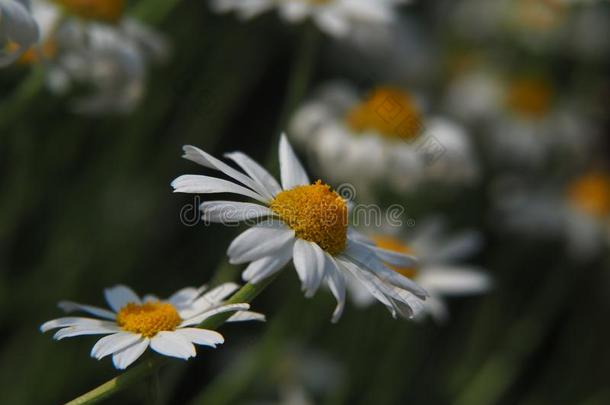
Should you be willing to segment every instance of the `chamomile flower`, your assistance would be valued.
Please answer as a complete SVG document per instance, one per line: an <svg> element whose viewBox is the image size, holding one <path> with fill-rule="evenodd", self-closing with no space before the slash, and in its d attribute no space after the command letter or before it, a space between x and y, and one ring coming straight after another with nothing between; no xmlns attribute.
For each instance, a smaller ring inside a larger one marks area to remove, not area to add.
<svg viewBox="0 0 610 405"><path fill-rule="evenodd" d="M338 303L333 315L333 321L340 319L345 303L345 276L351 274L396 316L412 317L422 309L422 301L428 294L411 280L387 268L383 262L399 266L411 266L417 262L413 257L388 251L362 241L361 236L350 227L348 220L348 203L328 185L318 181L312 183L284 135L280 139L279 154L282 186L263 168L246 155L239 152L230 153L225 156L234 161L244 172L235 169L194 146L184 146L185 158L229 176L233 181L202 175L183 175L171 182L175 192L208 194L231 193L254 199L259 203L227 201L205 201L200 208L207 222L234 223L247 220L259 222L238 236L231 244L227 252L232 264L249 263L242 275L244 280L255 284L279 271L292 260L307 297L312 297L325 280Z"/></svg>
<svg viewBox="0 0 610 405"><path fill-rule="evenodd" d="M59 306L66 312L81 311L95 316L97 318L77 317L67 317L55 319L44 323L41 327L42 332L59 329L53 337L58 340L81 335L106 335L95 344L90 355L98 360L111 355L116 369L124 369L138 359L148 347L163 355L185 359L196 356L195 344L213 347L224 342L223 336L217 332L195 327L206 319L214 315L227 312L236 312L227 321L265 320L263 315L248 311L249 303L224 305L222 301L239 287L235 284L227 283L206 292L204 288L186 288L178 291L166 300L161 300L154 296L148 295L141 298L130 288L120 285L105 290L104 295L111 310L67 301L60 302Z"/></svg>
<svg viewBox="0 0 610 405"><path fill-rule="evenodd" d="M364 196L374 194L372 188L381 185L388 186L398 192L404 192L427 180L436 180L444 183L461 184L475 180L478 173L476 161L469 138L463 129L454 122L442 117L425 117L422 102L418 97L400 88L389 86L381 86L373 89L367 97L360 97L355 89L344 83L331 83L320 90L316 96L297 110L291 122L291 133L296 144L311 155L323 174L332 181L352 183Z"/></svg>
<svg viewBox="0 0 610 405"><path fill-rule="evenodd" d="M400 228L394 227L388 227L383 234L377 233L371 233L370 241L380 247L399 253L417 255L420 265L404 267L388 265L391 269L412 279L428 291L430 296L425 302L425 312L438 321L445 321L449 313L443 297L464 296L483 293L491 288L491 279L480 269L460 262L475 253L481 247L481 237L476 231L465 231L451 235L447 234L444 222L436 218L423 222L418 226L418 230L407 237L400 235ZM373 297L356 283L352 281L349 285L353 293L354 302L361 306L367 306L372 303Z"/></svg>
<svg viewBox="0 0 610 405"><path fill-rule="evenodd" d="M599 169L594 169L581 174L558 186L556 181L541 187L534 184L525 184L521 181L501 179L495 189L496 220L502 230L521 235L528 235L542 240L557 239L565 243L568 255L576 261L585 261L599 254L610 243L610 172Z"/></svg>
<svg viewBox="0 0 610 405"><path fill-rule="evenodd" d="M235 11L241 19L250 19L270 10L276 8L283 19L291 23L299 23L309 18L324 32L335 37L345 37L359 26L371 26L388 24L396 17L396 7L407 2L406 0L212 0L212 8L218 12L226 12Z"/></svg>
<svg viewBox="0 0 610 405"><path fill-rule="evenodd" d="M6 66L14 62L33 45L39 40L39 29L37 24L30 11L30 0L0 0L0 67Z"/></svg>
<svg viewBox="0 0 610 405"><path fill-rule="evenodd" d="M71 0L52 1L42 0L34 0L32 4L32 15L39 25L41 33L40 45L30 49L19 60L20 65L29 65L41 62L45 68L47 85L51 91L57 94L64 94L74 86L79 84L89 86L91 90L73 102L73 109L78 113L90 114L111 113L128 113L134 109L143 96L148 68L150 64L164 61L168 53L168 44L164 37L137 21L123 15L125 1Z"/></svg>
<svg viewBox="0 0 610 405"><path fill-rule="evenodd" d="M458 118L475 125L480 129L482 144L496 165L524 168L538 168L543 167L556 156L560 156L564 161L581 162L586 159L598 133L595 122L586 118L574 97L559 96L559 91L552 82L537 74L502 74L492 68L475 68L457 77L448 89L445 99L447 111Z"/></svg>

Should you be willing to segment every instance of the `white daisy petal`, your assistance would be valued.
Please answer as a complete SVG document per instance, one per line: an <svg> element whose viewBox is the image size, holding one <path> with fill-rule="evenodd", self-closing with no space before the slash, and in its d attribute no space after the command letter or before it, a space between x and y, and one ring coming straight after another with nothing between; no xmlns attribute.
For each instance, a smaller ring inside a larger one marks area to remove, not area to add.
<svg viewBox="0 0 610 405"><path fill-rule="evenodd" d="M311 6L307 3L302 1L288 1L280 6L279 10L281 17L290 22L298 22L303 20L309 14L311 10Z"/></svg>
<svg viewBox="0 0 610 405"><path fill-rule="evenodd" d="M233 322L254 321L266 321L265 315L260 313L249 311L240 311L231 316L226 322Z"/></svg>
<svg viewBox="0 0 610 405"><path fill-rule="evenodd" d="M173 305L177 307L181 307L189 304L196 300L199 295L205 290L205 287L198 288L192 287L187 287L178 291L170 296L167 301Z"/></svg>
<svg viewBox="0 0 610 405"><path fill-rule="evenodd" d="M326 10L315 13L313 16L314 20L320 27L324 31L330 35L339 38L344 38L349 32L349 25L345 18L337 12L330 12L327 10Z"/></svg>
<svg viewBox="0 0 610 405"><path fill-rule="evenodd" d="M104 294L107 301L110 307L116 312L129 303L141 304L141 301L139 297L133 290L126 286L122 285L117 285L117 286L110 288L104 290Z"/></svg>
<svg viewBox="0 0 610 405"><path fill-rule="evenodd" d="M294 238L294 231L280 223L276 222L264 222L245 231L236 238L230 245L227 252L231 264L239 264L260 259L261 258L275 253L291 242Z"/></svg>
<svg viewBox="0 0 610 405"><path fill-rule="evenodd" d="M327 284L333 295L337 301L337 305L332 316L332 322L335 323L340 319L344 310L345 306L346 285L345 280L336 263L330 255L326 255L325 262L326 269L325 271Z"/></svg>
<svg viewBox="0 0 610 405"><path fill-rule="evenodd" d="M83 311L99 317L111 320L115 319L116 315L115 313L105 309L93 306L85 305L77 303L70 301L62 301L57 305L66 312Z"/></svg>
<svg viewBox="0 0 610 405"><path fill-rule="evenodd" d="M282 186L284 190L288 190L297 186L310 184L310 181L304 169L286 138L285 134L282 134L279 146L279 158L281 174Z"/></svg>
<svg viewBox="0 0 610 405"><path fill-rule="evenodd" d="M272 199L273 197L267 190L267 189L251 178L242 173L239 172L223 162L200 149L190 145L183 146L184 153L183 157L200 164L206 167L218 170L237 181L250 188L268 200Z"/></svg>
<svg viewBox="0 0 610 405"><path fill-rule="evenodd" d="M189 319L219 304L230 295L239 289L239 285L232 283L224 283L211 290L195 300L179 312L181 319Z"/></svg>
<svg viewBox="0 0 610 405"><path fill-rule="evenodd" d="M242 274L242 279L253 284L256 284L280 270L292 259L294 240L272 256L268 256L252 262L249 264Z"/></svg>
<svg viewBox="0 0 610 405"><path fill-rule="evenodd" d="M182 322L179 326L180 328L190 326L197 325L209 318L213 316L221 313L239 311L248 310L251 305L244 303L240 304L236 304L224 305L220 307L207 311L193 318L188 319Z"/></svg>
<svg viewBox="0 0 610 405"><path fill-rule="evenodd" d="M438 266L426 268L418 277L418 282L428 289L442 295L453 295L457 296L483 293L490 289L492 285L491 279L488 275L477 269L464 266Z"/></svg>
<svg viewBox="0 0 610 405"><path fill-rule="evenodd" d="M233 224L247 220L265 217L274 216L273 211L267 207L258 204L229 201L209 201L201 204L200 208L203 214L203 219L211 222L225 224Z"/></svg>
<svg viewBox="0 0 610 405"><path fill-rule="evenodd" d="M305 292L306 297L311 298L319 287L324 275L325 261L325 256L324 252L317 244L303 240L297 239L294 245L294 250L293 259L296 270L302 283L302 287Z"/></svg>
<svg viewBox="0 0 610 405"><path fill-rule="evenodd" d="M141 339L141 335L129 332L119 332L102 338L96 342L91 351L91 356L99 360L106 356L113 354L130 346Z"/></svg>
<svg viewBox="0 0 610 405"><path fill-rule="evenodd" d="M362 244L352 241L348 241L348 245L344 254L360 266L373 272L382 280L400 288L410 291L421 298L425 298L428 294L423 288L413 281L402 275L385 267L375 252L370 246Z"/></svg>
<svg viewBox="0 0 610 405"><path fill-rule="evenodd" d="M141 300L143 303L150 302L155 302L160 301L159 297L153 294L147 294L141 298Z"/></svg>
<svg viewBox="0 0 610 405"><path fill-rule="evenodd" d="M165 331L161 331L150 339L150 348L163 355L185 359L196 356L196 350L192 343L178 333Z"/></svg>
<svg viewBox="0 0 610 405"><path fill-rule="evenodd" d="M140 340L130 346L119 351L114 353L112 358L114 366L118 369L122 370L126 368L139 358L146 350L149 347L150 341L148 338L141 338Z"/></svg>
<svg viewBox="0 0 610 405"><path fill-rule="evenodd" d="M281 187L274 177L264 168L248 156L240 152L234 152L225 154L226 157L232 160L237 164L253 179L266 189L273 197L282 191Z"/></svg>
<svg viewBox="0 0 610 405"><path fill-rule="evenodd" d="M50 330L55 329L71 326L89 325L98 326L113 325L115 323L92 318L78 317L63 317L45 322L40 328L41 332L46 332Z"/></svg>
<svg viewBox="0 0 610 405"><path fill-rule="evenodd" d="M480 233L475 231L465 231L450 238L431 255L430 260L436 263L443 263L465 259L480 250L483 244L483 239Z"/></svg>
<svg viewBox="0 0 610 405"><path fill-rule="evenodd" d="M175 333L179 334L187 340L195 344L209 346L215 348L216 345L224 343L224 337L219 333L215 331L203 329L195 328L181 328L183 329L178 329Z"/></svg>
<svg viewBox="0 0 610 405"><path fill-rule="evenodd" d="M184 175L175 179L171 184L174 189L174 192L185 193L213 194L218 193L233 193L249 197L261 202L267 203L268 199L249 189L232 182L214 177L199 175Z"/></svg>
<svg viewBox="0 0 610 405"><path fill-rule="evenodd" d="M417 267L419 262L415 256L400 253L381 248L375 246L371 246L371 247L380 259L384 262L390 265L404 268L409 267Z"/></svg>
<svg viewBox="0 0 610 405"><path fill-rule="evenodd" d="M53 338L56 340L60 340L65 338L86 335L111 334L116 333L121 331L121 329L112 323L111 325L79 325L67 327L61 329L54 334Z"/></svg>

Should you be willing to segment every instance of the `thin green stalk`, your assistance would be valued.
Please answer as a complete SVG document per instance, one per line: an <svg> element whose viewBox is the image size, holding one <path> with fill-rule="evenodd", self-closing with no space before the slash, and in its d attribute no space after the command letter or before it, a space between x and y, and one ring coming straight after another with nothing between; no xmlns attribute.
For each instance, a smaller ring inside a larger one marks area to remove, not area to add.
<svg viewBox="0 0 610 405"><path fill-rule="evenodd" d="M168 359L156 357L146 360L116 377L71 401L67 402L66 405L73 405L94 404L115 394L116 393L125 389L140 381L160 368ZM227 304L245 303L249 303L269 285L277 276L277 274L255 285L251 284L247 284L235 293L227 302ZM207 319L199 325L200 328L212 330L216 329L224 323L233 313L223 313L214 316Z"/></svg>

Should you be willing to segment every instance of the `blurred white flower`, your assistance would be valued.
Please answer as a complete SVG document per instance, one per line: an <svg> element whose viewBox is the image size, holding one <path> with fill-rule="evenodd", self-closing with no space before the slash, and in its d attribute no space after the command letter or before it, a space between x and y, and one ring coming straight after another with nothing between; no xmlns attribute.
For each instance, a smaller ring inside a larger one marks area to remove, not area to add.
<svg viewBox="0 0 610 405"><path fill-rule="evenodd" d="M513 179L501 179L495 187L494 198L496 208L495 219L501 229L542 239L558 238L566 243L568 255L577 261L585 261L600 253L610 240L610 173L599 170L594 170L577 177L564 186L549 184L545 187L529 186Z"/></svg>
<svg viewBox="0 0 610 405"><path fill-rule="evenodd" d="M309 18L323 31L332 36L343 38L351 34L357 26L371 26L389 24L396 16L396 7L407 2L407 0L211 0L213 10L220 12L226 12L235 11L240 18L250 19L270 10L276 8L283 19L291 23L299 23Z"/></svg>
<svg viewBox="0 0 610 405"><path fill-rule="evenodd" d="M260 221L237 237L226 251L232 264L250 263L242 274L243 280L256 284L276 273L292 260L307 298L313 296L325 280L338 302L332 319L336 322L342 314L345 303L345 278L348 274L353 276L396 316L411 318L422 309L422 301L428 295L423 289L409 279L388 269L382 261L399 266L412 266L417 260L411 256L388 251L362 241L361 237L349 226L347 202L327 185L318 180L313 185L284 135L280 139L279 152L282 186L261 166L240 152L227 154L245 173L234 169L203 151L192 146L184 146L185 158L229 176L234 182L201 175L183 175L171 182L175 192L208 194L221 193L232 193L255 199L259 204L230 201L205 201L200 207L205 220L226 224L247 221Z"/></svg>
<svg viewBox="0 0 610 405"><path fill-rule="evenodd" d="M538 75L503 75L490 69L477 67L458 76L448 88L445 100L445 107L450 114L463 121L480 128L482 143L494 163L522 168L542 168L555 156L561 156L565 162L579 163L586 160L598 134L595 122L581 114L577 102L564 95L560 97L552 83Z"/></svg>
<svg viewBox="0 0 610 405"><path fill-rule="evenodd" d="M428 314L440 322L446 320L448 315L448 309L442 297L459 296L464 296L483 293L491 289L492 283L490 278L483 270L473 266L458 263L480 250L482 243L480 233L470 230L451 235L447 235L445 223L437 217L421 223L411 237L403 237L401 227L386 227L383 234L371 230L371 241L388 250L406 254L412 254L418 257L419 262L417 266L404 267L388 265L391 269L414 280L429 292L430 296L425 302L425 312L421 315ZM352 281L348 284L356 304L362 306L369 306L373 299L371 295Z"/></svg>
<svg viewBox="0 0 610 405"><path fill-rule="evenodd" d="M64 94L77 85L88 87L86 94L74 100L73 106L74 112L86 114L128 113L135 108L143 96L145 88L145 83L149 64L162 62L167 59L169 46L165 38L147 27L134 20L123 16L123 1L97 1L65 0L54 2L43 0L34 0L32 4L32 15L40 26L41 34L40 45L31 49L18 60L22 64L42 63L45 67L46 79L49 89L58 94Z"/></svg>
<svg viewBox="0 0 610 405"><path fill-rule="evenodd" d="M224 342L223 336L217 332L195 327L209 317L226 312L237 312L229 318L227 322L255 320L265 320L263 315L248 311L249 305L244 303L226 305L222 302L239 287L235 284L227 283L206 292L204 288L186 288L178 291L166 300L159 300L156 296L148 295L141 298L128 287L120 285L104 291L106 301L112 310L66 301L60 302L59 306L66 312L83 311L97 318L73 317L58 318L44 323L41 327L42 332L59 329L54 336L55 340L82 335L106 335L95 344L90 355L98 360L111 355L116 368L125 369L140 357L148 347L163 355L185 359L196 356L194 344L213 347Z"/></svg>
<svg viewBox="0 0 610 405"><path fill-rule="evenodd" d="M478 167L469 138L460 126L442 117L423 117L421 103L417 98L398 88L383 86L375 89L363 100L352 87L344 83L331 83L322 88L312 99L296 111L290 123L290 131L296 144L307 152L316 163L323 175L334 182L350 182L367 200L374 193L374 186L389 186L399 192L408 191L424 180L433 180L448 183L461 183L474 181L478 174Z"/></svg>
<svg viewBox="0 0 610 405"><path fill-rule="evenodd" d="M0 67L7 66L15 61L34 44L39 40L39 30L38 25L30 12L30 0L0 0Z"/></svg>

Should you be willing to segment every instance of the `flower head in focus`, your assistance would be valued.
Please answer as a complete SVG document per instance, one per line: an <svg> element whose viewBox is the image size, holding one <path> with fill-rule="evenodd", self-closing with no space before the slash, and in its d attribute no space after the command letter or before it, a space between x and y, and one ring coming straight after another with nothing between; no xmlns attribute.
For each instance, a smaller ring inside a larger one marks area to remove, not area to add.
<svg viewBox="0 0 610 405"><path fill-rule="evenodd" d="M22 54L38 41L39 37L39 28L37 23L31 14L29 0L0 0L0 67L7 66L20 58Z"/></svg>
<svg viewBox="0 0 610 405"><path fill-rule="evenodd" d="M226 12L235 11L241 19L250 19L272 9L276 8L283 19L291 23L298 23L310 18L321 30L330 35L341 38L348 36L352 31L360 25L369 26L389 24L395 17L395 8L399 5L408 2L404 0L258 0L254 1L234 0L212 0L212 8L218 12Z"/></svg>
<svg viewBox="0 0 610 405"><path fill-rule="evenodd" d="M163 355L185 359L196 356L194 344L213 347L224 342L223 336L217 332L195 327L213 315L228 312L236 312L227 321L265 320L263 315L248 311L249 303L224 305L223 301L239 287L235 284L227 283L206 292L204 288L186 288L178 291L165 301L151 295L147 295L141 298L128 287L120 285L105 290L104 295L111 310L67 301L60 302L59 306L66 312L83 311L97 318L75 317L64 317L45 322L41 327L42 332L59 329L53 337L58 340L81 335L108 335L98 340L90 354L98 360L111 355L116 368L124 369L138 359L148 347Z"/></svg>
<svg viewBox="0 0 610 405"><path fill-rule="evenodd" d="M295 143L311 155L323 174L334 182L348 182L356 186L363 195L373 194L373 187L388 186L396 192L409 191L422 182L434 180L446 184L462 184L476 180L478 168L470 140L464 130L456 123L442 117L427 117L419 97L398 87L385 85L374 88L366 97L361 97L353 87L343 83L331 83L321 89L312 99L297 110L290 123L291 131Z"/></svg>
<svg viewBox="0 0 610 405"><path fill-rule="evenodd" d="M419 265L406 267L388 266L393 270L414 280L429 292L430 296L425 302L425 312L438 321L444 321L448 315L447 304L443 301L443 297L464 296L483 293L489 290L492 284L490 277L480 269L460 262L478 251L481 246L481 237L476 231L465 231L452 235L447 235L445 223L438 218L434 218L422 223L414 233L409 237L397 234L398 228L389 228L382 233L373 230L369 239L380 247L396 252L416 255L419 260ZM354 300L358 305L367 306L372 302L373 297L356 283L352 281L349 285L353 293Z"/></svg>
<svg viewBox="0 0 610 405"><path fill-rule="evenodd" d="M237 152L227 154L243 171L239 171L193 146L184 146L185 158L229 176L233 181L202 175L183 175L171 182L175 192L208 194L231 193L255 199L258 203L227 201L208 201L200 205L204 219L211 222L232 223L255 220L259 222L238 236L231 244L227 252L232 264L250 263L241 276L244 280L255 284L279 271L292 259L306 296L313 297L323 281L327 283L338 303L333 315L333 321L340 319L345 303L345 278L348 274L354 277L391 311L393 316L413 317L423 308L422 301L428 294L411 280L387 268L383 262L399 266L411 266L417 262L413 257L389 251L364 242L364 238L349 226L347 202L329 186L318 180L312 183L284 135L280 141L279 152L282 186L266 170L243 153Z"/></svg>

